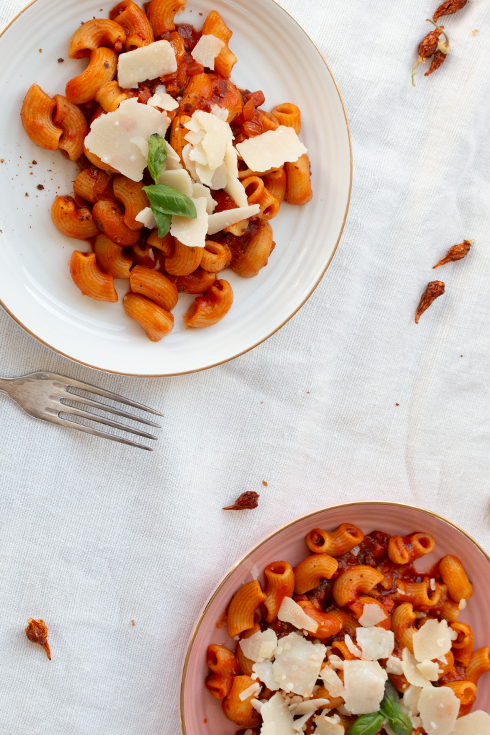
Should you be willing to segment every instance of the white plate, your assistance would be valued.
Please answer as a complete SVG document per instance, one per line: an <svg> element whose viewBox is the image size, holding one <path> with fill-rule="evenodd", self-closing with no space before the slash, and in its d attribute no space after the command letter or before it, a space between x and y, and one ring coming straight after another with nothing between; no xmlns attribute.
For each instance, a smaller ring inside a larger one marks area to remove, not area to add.
<svg viewBox="0 0 490 735"><path fill-rule="evenodd" d="M70 37L83 20L106 16L115 3L102 0L35 0L0 36L0 95L3 103L0 119L0 173L0 299L7 311L31 334L55 350L76 361L110 372L146 376L164 376L200 370L227 361L249 350L278 330L302 305L315 288L329 264L341 235L349 204L352 170L351 150L348 125L340 94L325 61L302 28L273 0L188 0L188 7L178 18L178 22L190 22L199 28L212 7L218 11L234 32L230 46L239 59L231 77L240 87L263 90L266 98L265 110L288 100L301 108L304 122L301 137L308 148L312 164L314 200L303 208L286 205L272 223L276 245L267 265L256 278L242 279L229 271L223 276L231 282L236 297L231 311L219 324L207 329L186 330L181 317L193 297L182 296L174 313L176 326L171 334L156 345L148 340L141 327L126 316L120 300L127 289L127 281L118 281L119 304L99 303L82 296L70 278L68 263L73 249L87 250L86 244L63 237L50 220L50 207L56 194L71 194L77 167L58 153L41 150L28 139L20 123L20 109L25 92L34 81L49 94L64 93L66 82L86 68L86 60L69 60L67 50Z"/></svg>

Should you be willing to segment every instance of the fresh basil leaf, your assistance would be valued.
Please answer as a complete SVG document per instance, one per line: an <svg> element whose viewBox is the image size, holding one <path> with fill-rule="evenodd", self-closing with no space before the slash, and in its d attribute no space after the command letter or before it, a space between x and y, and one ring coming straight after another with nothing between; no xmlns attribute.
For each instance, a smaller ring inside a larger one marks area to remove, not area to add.
<svg viewBox="0 0 490 735"><path fill-rule="evenodd" d="M159 177L165 167L167 158L167 145L165 139L160 134L156 133L151 135L148 142L149 144L149 148L147 164L150 174L155 182L158 185Z"/></svg>
<svg viewBox="0 0 490 735"><path fill-rule="evenodd" d="M175 189L171 187L159 184L143 187L143 191L147 194L152 211L158 210L163 213L181 216L193 219L197 219L197 211L194 202L188 197Z"/></svg>
<svg viewBox="0 0 490 735"><path fill-rule="evenodd" d="M380 706L380 712L384 714L387 719L395 718L400 711L399 698L398 692L389 677L385 685L384 697Z"/></svg>
<svg viewBox="0 0 490 735"><path fill-rule="evenodd" d="M389 718L389 724L392 730L398 735L411 735L413 728L412 722L411 721L407 714L406 714L401 711L399 711L397 715L393 718Z"/></svg>
<svg viewBox="0 0 490 735"><path fill-rule="evenodd" d="M162 212L158 210L152 210L154 216L157 224L159 237L165 237L170 230L171 224L171 215Z"/></svg>
<svg viewBox="0 0 490 735"><path fill-rule="evenodd" d="M379 712L366 714L360 716L349 728L347 735L376 735L381 728L385 719L385 716Z"/></svg>

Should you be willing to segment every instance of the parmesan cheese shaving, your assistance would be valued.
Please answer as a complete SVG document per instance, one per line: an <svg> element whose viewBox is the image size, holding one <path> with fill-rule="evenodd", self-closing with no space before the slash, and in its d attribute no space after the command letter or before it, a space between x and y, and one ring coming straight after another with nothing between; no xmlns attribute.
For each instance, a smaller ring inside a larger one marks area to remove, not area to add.
<svg viewBox="0 0 490 735"><path fill-rule="evenodd" d="M148 100L147 105L160 108L166 111L172 111L178 109L179 103L169 94L165 90L165 86L161 87L157 87L153 96Z"/></svg>
<svg viewBox="0 0 490 735"><path fill-rule="evenodd" d="M344 727L336 715L329 717L323 715L314 717L314 721L316 726L315 731L315 735L344 735L345 731Z"/></svg>
<svg viewBox="0 0 490 735"><path fill-rule="evenodd" d="M290 709L293 713L294 716L301 715L309 714L310 715L322 707L328 707L330 703L329 699L318 698L316 699L306 700L296 704L290 705Z"/></svg>
<svg viewBox="0 0 490 735"><path fill-rule="evenodd" d="M285 597L282 602L278 612L278 618L280 621L290 623L299 629L303 629L313 633L317 632L318 624L313 619L309 617L297 603L289 597ZM233 212L238 210L228 210Z"/></svg>
<svg viewBox="0 0 490 735"><path fill-rule="evenodd" d="M274 677L284 691L298 694L304 697L310 697L319 675L326 650L324 645L308 641L297 633L292 633L278 640L276 657L273 666Z"/></svg>
<svg viewBox="0 0 490 735"><path fill-rule="evenodd" d="M326 666L321 670L320 675L328 692L331 697L344 697L345 693L345 689L342 681L335 671L327 666Z"/></svg>
<svg viewBox="0 0 490 735"><path fill-rule="evenodd" d="M329 655L328 660L329 665L334 668L339 670L343 670L344 662L345 661L335 654L331 654L333 655Z"/></svg>
<svg viewBox="0 0 490 735"><path fill-rule="evenodd" d="M244 219L247 219L258 214L260 211L260 206L258 204L250 206L232 209L213 214L209 216L208 225L208 235L212 235Z"/></svg>
<svg viewBox="0 0 490 735"><path fill-rule="evenodd" d="M139 82L155 79L173 73L177 70L177 63L174 49L168 41L161 40L125 53L120 54L118 61L118 84L122 89L137 88Z"/></svg>
<svg viewBox="0 0 490 735"><path fill-rule="evenodd" d="M443 686L437 688L432 686L423 689L419 698L418 705L424 729L428 735L448 735L453 732L456 722L460 707L460 702L451 688Z"/></svg>
<svg viewBox="0 0 490 735"><path fill-rule="evenodd" d="M478 710L459 718L452 732L452 735L490 735L490 715L484 711Z"/></svg>
<svg viewBox="0 0 490 735"><path fill-rule="evenodd" d="M173 215L170 232L172 236L188 247L204 247L208 225L208 217L206 209L207 203L205 198L193 199L197 212L197 219L192 219Z"/></svg>
<svg viewBox="0 0 490 735"><path fill-rule="evenodd" d="M453 631L449 628L446 620L438 621L434 619L429 619L413 636L414 655L418 662L436 659L450 651Z"/></svg>
<svg viewBox="0 0 490 735"><path fill-rule="evenodd" d="M357 642L362 651L362 657L367 660L375 660L388 658L393 652L395 641L393 631L375 627L368 628L358 628L356 632L357 638Z"/></svg>
<svg viewBox="0 0 490 735"><path fill-rule="evenodd" d="M280 683L276 682L272 666L272 663L268 662L262 663L255 663L252 668L253 674L252 678L259 678L263 682L266 687L272 691L275 691L280 688Z"/></svg>
<svg viewBox="0 0 490 735"><path fill-rule="evenodd" d="M235 178L228 170L227 175L227 183L225 187L225 192L234 200L238 207L248 207L248 200L244 186L238 178Z"/></svg>
<svg viewBox="0 0 490 735"><path fill-rule="evenodd" d="M424 677L430 681L437 681L439 677L438 678L439 667L438 663L429 660L425 660L417 665L417 668Z"/></svg>
<svg viewBox="0 0 490 735"><path fill-rule="evenodd" d="M166 170L174 170L183 168L181 162L180 158L176 151L172 148L167 141L167 153Z"/></svg>
<svg viewBox="0 0 490 735"><path fill-rule="evenodd" d="M358 658L362 658L362 653L360 649L354 644L350 636L351 635L346 634L344 639L347 647L350 653L354 656Z"/></svg>
<svg viewBox="0 0 490 735"><path fill-rule="evenodd" d="M135 216L135 220L143 224L146 228L150 229L154 229L157 225L157 224L152 211L149 206L141 211Z"/></svg>
<svg viewBox="0 0 490 735"><path fill-rule="evenodd" d="M410 716L418 715L419 711L418 703L422 689L421 687L418 687L411 684L406 690L403 695L403 704L406 708L407 712Z"/></svg>
<svg viewBox="0 0 490 735"><path fill-rule="evenodd" d="M417 668L417 661L407 648L404 648L402 654L402 665L403 673L409 683L419 687L427 687L432 685L427 679Z"/></svg>
<svg viewBox="0 0 490 735"><path fill-rule="evenodd" d="M215 60L225 45L224 42L213 35L209 34L204 34L200 39L191 53L192 57L200 64L206 67L214 70L215 66Z"/></svg>
<svg viewBox="0 0 490 735"><path fill-rule="evenodd" d="M387 618L386 612L378 605L370 603L363 604L364 605L362 614L358 620L362 627L371 627L375 626L379 623Z"/></svg>
<svg viewBox="0 0 490 735"><path fill-rule="evenodd" d="M276 693L271 699L263 703L260 712L263 722L261 730L261 735L296 735L293 726L294 722L293 717L283 697L280 693Z"/></svg>
<svg viewBox="0 0 490 735"><path fill-rule="evenodd" d="M263 632L259 631L248 638L245 638L240 641L239 645L245 657L255 662L262 662L273 657L275 653L277 645L277 637L275 632L271 628Z"/></svg>
<svg viewBox="0 0 490 735"><path fill-rule="evenodd" d="M402 661L398 657L390 656L387 661L386 668L387 673L397 675L403 674Z"/></svg>
<svg viewBox="0 0 490 735"><path fill-rule="evenodd" d="M239 693L239 698L242 702L249 698L253 697L260 692L261 688L260 684L254 683L246 689Z"/></svg>
<svg viewBox="0 0 490 735"><path fill-rule="evenodd" d="M276 130L272 130L237 144L236 148L248 167L254 172L263 172L281 167L285 162L294 162L307 152L307 148L302 144L293 128L280 125Z"/></svg>
<svg viewBox="0 0 490 735"><path fill-rule="evenodd" d="M147 157L143 154L141 146L141 139L146 142L152 133L158 133L164 137L170 122L168 117L154 108L139 103L135 97L123 101L117 109L99 117L92 122L90 131L84 140L89 151L100 157L102 161L134 181L141 181L147 162Z"/></svg>
<svg viewBox="0 0 490 735"><path fill-rule="evenodd" d="M223 108L216 104L211 105L211 113L213 114L220 119L226 122L228 120L228 116L229 114L227 109Z"/></svg>
<svg viewBox="0 0 490 735"><path fill-rule="evenodd" d="M188 173L185 169L181 169L177 170L165 170L160 174L159 183L160 184L173 188L190 198L193 198L193 186L192 181Z"/></svg>
<svg viewBox="0 0 490 735"><path fill-rule="evenodd" d="M377 712L384 695L385 683L388 677L384 669L376 661L345 660L344 667L345 707L354 714L364 714Z"/></svg>
<svg viewBox="0 0 490 735"><path fill-rule="evenodd" d="M216 208L217 202L213 199L209 188L201 184L193 183L192 188L193 191L192 196L194 198L204 197L207 201L207 211L208 215L212 214ZM256 578L254 579L258 579L258 573ZM253 568L256 569L256 567Z"/></svg>
<svg viewBox="0 0 490 735"><path fill-rule="evenodd" d="M465 609L467 605L466 599L462 598L459 603L458 606L459 610L461 611Z"/></svg>

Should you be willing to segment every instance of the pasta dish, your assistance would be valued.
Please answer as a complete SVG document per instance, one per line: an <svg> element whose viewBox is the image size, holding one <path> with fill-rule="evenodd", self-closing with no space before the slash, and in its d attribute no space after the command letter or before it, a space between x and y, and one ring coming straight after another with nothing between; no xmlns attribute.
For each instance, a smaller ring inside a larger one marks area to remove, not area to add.
<svg viewBox="0 0 490 735"><path fill-rule="evenodd" d="M212 9L199 32L192 25L176 22L176 14L184 9L187 0L153 0L142 8L131 0L123 0L110 11L109 18L95 18L80 25L69 42L69 59L88 59L86 70L66 83L65 94L51 95L34 83L26 93L20 117L29 139L46 150L57 150L80 167L71 195L57 195L51 210L52 223L67 237L87 242L91 249L75 250L70 259L70 275L81 293L97 301L118 302L114 279L129 280L129 288L122 301L125 313L143 327L151 341L157 342L172 331L179 291L197 296L183 317L187 328L202 328L218 323L233 305L233 287L220 275L227 267L242 278L254 277L265 267L275 246L270 220L278 215L282 204L303 205L312 199L309 156L300 138L301 112L293 103L283 103L266 112L264 92L238 88L229 78L237 60L229 46L232 32L218 13Z"/></svg>

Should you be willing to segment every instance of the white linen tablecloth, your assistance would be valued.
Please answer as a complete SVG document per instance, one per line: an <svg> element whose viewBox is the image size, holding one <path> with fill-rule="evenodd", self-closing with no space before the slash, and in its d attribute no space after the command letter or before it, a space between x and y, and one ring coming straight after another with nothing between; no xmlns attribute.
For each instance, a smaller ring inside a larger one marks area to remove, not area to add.
<svg viewBox="0 0 490 735"><path fill-rule="evenodd" d="M186 642L197 614L223 573L245 550L282 523L317 507L360 499L385 499L411 503L439 512L460 525L490 551L490 135L490 8L486 0L471 0L460 14L443 20L454 47L444 67L426 80L420 66L415 90L410 83L410 69L438 0L350 0L281 0L285 8L303 24L326 58L343 94L353 137L354 179L351 208L343 238L326 276L305 306L279 333L245 356L208 372L169 379L136 379L100 374L72 363L37 343L4 312L0 313L0 375L11 376L42 369L77 377L162 409L166 418L153 455L36 421L5 396L0 396L0 733L7 735L162 735L178 733L178 679ZM53 661L28 642L23 631L29 616L44 618L49 626ZM414 311L428 280L444 279L447 291L415 326ZM477 240L467 259L434 272L431 268L449 247L465 238ZM237 514L220 510L247 489L261 493L259 509ZM0 26L22 7L23 0L1 0Z"/></svg>

